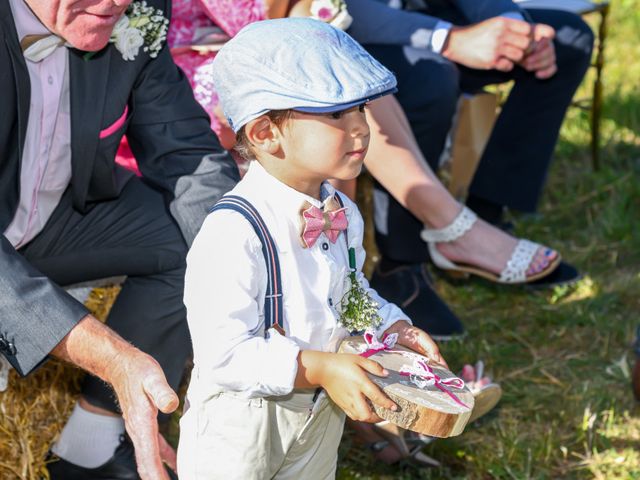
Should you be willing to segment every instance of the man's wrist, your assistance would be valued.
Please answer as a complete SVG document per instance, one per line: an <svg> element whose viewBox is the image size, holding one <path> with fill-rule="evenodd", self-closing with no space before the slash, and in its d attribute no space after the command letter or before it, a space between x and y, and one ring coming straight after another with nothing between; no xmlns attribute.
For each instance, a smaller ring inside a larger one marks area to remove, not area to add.
<svg viewBox="0 0 640 480"><path fill-rule="evenodd" d="M137 351L134 347L101 322L91 315L87 315L73 328L51 352L56 357L75 365L111 384L121 366L121 362L126 361L123 357Z"/></svg>
<svg viewBox="0 0 640 480"><path fill-rule="evenodd" d="M440 55L441 55L449 60L454 61L458 61L454 57L453 48L453 44L455 40L455 37L460 29L465 27L452 26L449 30L441 49Z"/></svg>

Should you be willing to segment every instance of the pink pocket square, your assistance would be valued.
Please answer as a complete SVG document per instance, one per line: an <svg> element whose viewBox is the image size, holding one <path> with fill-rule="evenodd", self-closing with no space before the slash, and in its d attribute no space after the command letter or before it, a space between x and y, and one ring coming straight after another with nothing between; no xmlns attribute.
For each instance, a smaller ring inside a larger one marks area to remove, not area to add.
<svg viewBox="0 0 640 480"><path fill-rule="evenodd" d="M124 123L127 117L128 111L128 105L126 105L123 114L110 126L102 130L99 135L99 139L103 139L111 135L117 131Z"/></svg>

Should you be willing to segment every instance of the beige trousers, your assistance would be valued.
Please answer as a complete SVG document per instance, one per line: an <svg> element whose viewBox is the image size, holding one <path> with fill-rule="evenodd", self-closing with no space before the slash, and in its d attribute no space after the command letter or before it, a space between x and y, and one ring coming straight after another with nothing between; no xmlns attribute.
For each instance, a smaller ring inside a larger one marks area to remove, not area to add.
<svg viewBox="0 0 640 480"><path fill-rule="evenodd" d="M180 480L241 480L317 480L334 479L336 474L337 452L343 431L344 414L329 398L322 395L314 407L313 393L299 391L285 397L250 399L244 399L232 393L218 394L199 405L192 405L181 419L181 432L178 453L178 472Z"/></svg>

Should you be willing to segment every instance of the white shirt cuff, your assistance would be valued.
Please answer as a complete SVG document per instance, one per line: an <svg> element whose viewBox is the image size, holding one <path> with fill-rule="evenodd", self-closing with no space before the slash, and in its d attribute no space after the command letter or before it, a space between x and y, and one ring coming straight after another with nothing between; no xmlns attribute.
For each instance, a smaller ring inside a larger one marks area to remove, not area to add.
<svg viewBox="0 0 640 480"><path fill-rule="evenodd" d="M431 48L433 52L440 54L443 48L445 42L449 34L452 24L445 21L439 20L436 25L433 31L431 38Z"/></svg>
<svg viewBox="0 0 640 480"><path fill-rule="evenodd" d="M501 17L513 19L522 21L526 21L524 17L521 13L513 11L509 12L506 12L500 15Z"/></svg>

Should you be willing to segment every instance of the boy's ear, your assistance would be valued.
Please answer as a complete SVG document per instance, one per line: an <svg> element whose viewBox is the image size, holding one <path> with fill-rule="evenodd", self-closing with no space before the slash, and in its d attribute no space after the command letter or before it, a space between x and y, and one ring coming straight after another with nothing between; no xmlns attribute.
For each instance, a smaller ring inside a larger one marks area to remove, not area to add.
<svg viewBox="0 0 640 480"><path fill-rule="evenodd" d="M250 143L259 151L273 155L277 153L280 148L280 142L281 134L280 130L271 120L267 115L263 115L249 122L245 127L245 133Z"/></svg>

